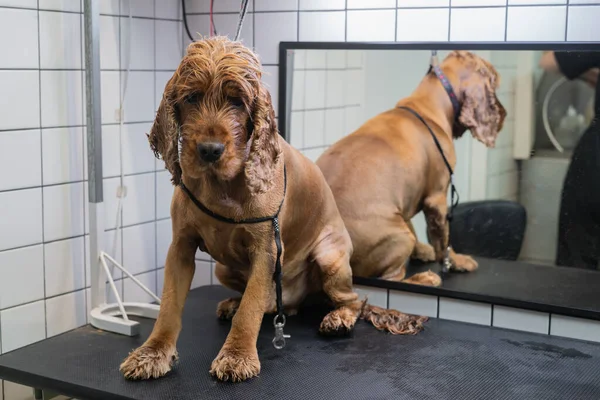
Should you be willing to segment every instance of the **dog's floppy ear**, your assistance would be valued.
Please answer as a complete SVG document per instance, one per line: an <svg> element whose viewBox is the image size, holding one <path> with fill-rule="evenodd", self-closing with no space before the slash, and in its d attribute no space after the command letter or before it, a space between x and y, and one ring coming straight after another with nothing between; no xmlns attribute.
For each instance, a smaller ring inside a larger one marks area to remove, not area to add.
<svg viewBox="0 0 600 400"><path fill-rule="evenodd" d="M166 85L160 105L152 127L148 136L150 146L157 158L161 158L165 163L166 170L167 168L172 176L171 180L174 185L178 185L181 180L181 169L179 161L178 143L180 127L175 113L174 90L174 85L173 83L175 76L173 76Z"/></svg>
<svg viewBox="0 0 600 400"><path fill-rule="evenodd" d="M473 77L466 82L464 89L464 98L459 119L460 123L469 129L473 136L488 147L494 147L496 138L502 128L504 120L506 116L506 111L496 96L495 91L499 83L499 78L497 73L493 66L480 60L479 65L475 66L475 71L472 72Z"/></svg>
<svg viewBox="0 0 600 400"><path fill-rule="evenodd" d="M278 161L281 154L281 149L279 143L278 133L270 94L262 84L259 84L259 92L255 99L251 117L253 122L250 140L250 148L249 157L246 163L245 171L248 187L253 195L266 192L272 187Z"/></svg>

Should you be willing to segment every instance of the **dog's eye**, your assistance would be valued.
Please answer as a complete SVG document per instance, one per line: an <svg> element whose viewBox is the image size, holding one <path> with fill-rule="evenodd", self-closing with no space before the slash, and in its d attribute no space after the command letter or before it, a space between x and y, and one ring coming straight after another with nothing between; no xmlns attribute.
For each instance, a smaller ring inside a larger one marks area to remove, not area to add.
<svg viewBox="0 0 600 400"><path fill-rule="evenodd" d="M186 97L185 102L189 104L198 104L201 100L204 94L196 92L191 94Z"/></svg>
<svg viewBox="0 0 600 400"><path fill-rule="evenodd" d="M237 108L242 108L244 105L243 101L241 98L237 97L230 97L229 100L232 105Z"/></svg>

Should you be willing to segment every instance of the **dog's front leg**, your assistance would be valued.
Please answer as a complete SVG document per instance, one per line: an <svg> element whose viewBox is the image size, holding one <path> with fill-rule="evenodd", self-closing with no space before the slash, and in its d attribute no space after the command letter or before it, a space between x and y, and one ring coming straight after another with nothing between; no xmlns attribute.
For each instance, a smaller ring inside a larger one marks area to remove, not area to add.
<svg viewBox="0 0 600 400"><path fill-rule="evenodd" d="M170 371L177 358L176 344L181 328L181 318L185 300L189 291L195 268L194 258L196 250L196 246L193 242L183 238L174 238L169 248L166 263L164 285L159 314L151 334L144 344L130 354L121 364L120 369L127 379L145 379L161 377Z"/></svg>
<svg viewBox="0 0 600 400"><path fill-rule="evenodd" d="M442 263L446 254L449 242L449 227L447 219L447 198L445 193L440 193L426 199L424 203L424 211L427 223L427 229L429 240L434 249L436 261ZM478 268L478 264L471 256L456 253L451 249L449 254L451 263L451 269L458 271L472 271Z"/></svg>
<svg viewBox="0 0 600 400"><path fill-rule="evenodd" d="M256 345L260 328L264 314L267 310L272 299L273 287L273 275L275 259L275 249L272 240L253 248L250 256L251 266L250 276L237 311L233 317L231 329L223 346L211 366L210 373L220 380L238 382L257 376L261 370Z"/></svg>

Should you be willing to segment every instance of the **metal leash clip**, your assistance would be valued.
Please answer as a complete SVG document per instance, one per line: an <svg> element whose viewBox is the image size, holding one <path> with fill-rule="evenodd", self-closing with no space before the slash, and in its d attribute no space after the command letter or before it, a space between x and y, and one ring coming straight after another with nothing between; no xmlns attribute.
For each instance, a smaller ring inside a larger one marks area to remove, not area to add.
<svg viewBox="0 0 600 400"><path fill-rule="evenodd" d="M283 329L285 325L286 321L285 315L281 315L282 321L278 322L279 315L276 315L273 322L275 329L275 336L272 342L274 347L279 350L285 347L285 340L292 336L284 334Z"/></svg>
<svg viewBox="0 0 600 400"><path fill-rule="evenodd" d="M437 54L437 50L432 50L431 53L430 65L433 66L435 66L439 64Z"/></svg>
<svg viewBox="0 0 600 400"><path fill-rule="evenodd" d="M450 246L448 246L445 252L445 255L443 261L442 272L445 273L449 272L450 269L452 264L451 265L450 254Z"/></svg>

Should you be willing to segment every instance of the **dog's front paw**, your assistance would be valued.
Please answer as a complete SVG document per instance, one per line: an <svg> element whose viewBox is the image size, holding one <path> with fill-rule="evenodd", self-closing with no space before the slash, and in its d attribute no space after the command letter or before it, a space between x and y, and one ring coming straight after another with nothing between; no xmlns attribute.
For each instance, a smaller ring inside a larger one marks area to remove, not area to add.
<svg viewBox="0 0 600 400"><path fill-rule="evenodd" d="M464 272L464 271L468 272L476 270L478 267L478 263L471 257L467 255L459 254L455 254L452 258L452 269L456 271Z"/></svg>
<svg viewBox="0 0 600 400"><path fill-rule="evenodd" d="M239 298L230 298L220 302L217 307L217 311L216 312L219 319L224 320L230 320L233 318L239 307L241 299Z"/></svg>
<svg viewBox="0 0 600 400"><path fill-rule="evenodd" d="M225 350L221 350L217 357L213 360L210 371L211 375L222 381L240 382L257 376L260 372L261 366L257 354L247 355L242 356L233 352Z"/></svg>
<svg viewBox="0 0 600 400"><path fill-rule="evenodd" d="M436 261L435 251L433 247L429 244L425 243L417 242L413 251L411 258L425 263L432 262Z"/></svg>
<svg viewBox="0 0 600 400"><path fill-rule="evenodd" d="M154 347L156 346L144 345L129 354L129 356L124 360L120 366L120 370L125 378L133 380L141 380L153 378L159 378L169 372L178 358L178 355L175 346L169 345Z"/></svg>
<svg viewBox="0 0 600 400"><path fill-rule="evenodd" d="M327 314L321 322L319 332L324 335L331 336L341 336L349 334L353 329L359 314L348 307L341 307L334 310Z"/></svg>

